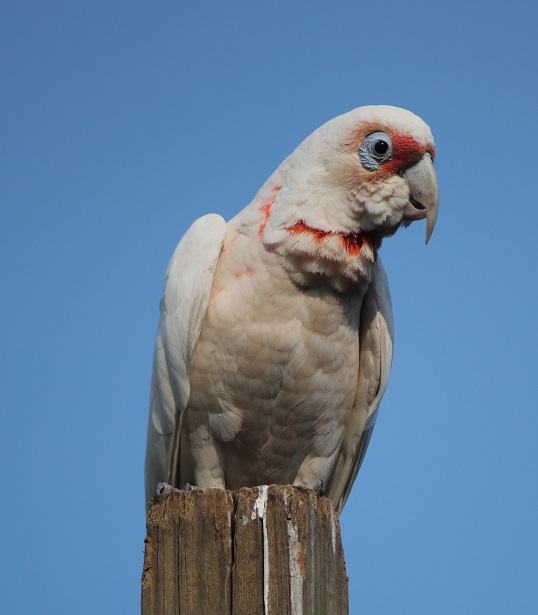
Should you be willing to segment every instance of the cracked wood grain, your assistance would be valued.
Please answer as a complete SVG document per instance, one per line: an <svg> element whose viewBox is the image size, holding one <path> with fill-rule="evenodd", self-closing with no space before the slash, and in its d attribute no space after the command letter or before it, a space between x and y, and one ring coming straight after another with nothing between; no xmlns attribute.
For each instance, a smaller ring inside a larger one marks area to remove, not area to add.
<svg viewBox="0 0 538 615"><path fill-rule="evenodd" d="M176 491L155 499L148 514L146 546L142 579L142 615L348 615L348 586L338 520L330 501L311 490L298 487L274 485L267 487L244 488L234 492L215 490Z"/></svg>

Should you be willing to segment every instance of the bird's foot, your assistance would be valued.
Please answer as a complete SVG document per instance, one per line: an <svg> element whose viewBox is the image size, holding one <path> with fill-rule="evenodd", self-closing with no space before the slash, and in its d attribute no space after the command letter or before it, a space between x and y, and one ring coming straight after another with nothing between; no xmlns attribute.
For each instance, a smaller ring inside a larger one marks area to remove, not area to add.
<svg viewBox="0 0 538 615"><path fill-rule="evenodd" d="M318 494L318 498L325 495L325 490L326 484L324 480L320 480L313 486L313 490Z"/></svg>
<svg viewBox="0 0 538 615"><path fill-rule="evenodd" d="M200 488L192 484L186 483L185 484L182 489L182 490L187 491L192 491L197 490Z"/></svg>
<svg viewBox="0 0 538 615"><path fill-rule="evenodd" d="M156 495L161 496L175 491L179 491L180 490L176 488L169 484L165 482L160 482L157 484L156 491Z"/></svg>
<svg viewBox="0 0 538 615"><path fill-rule="evenodd" d="M167 494L172 492L187 491L191 491L198 490L198 487L187 483L181 488L177 488L165 482L159 482L156 489L156 494L159 496Z"/></svg>

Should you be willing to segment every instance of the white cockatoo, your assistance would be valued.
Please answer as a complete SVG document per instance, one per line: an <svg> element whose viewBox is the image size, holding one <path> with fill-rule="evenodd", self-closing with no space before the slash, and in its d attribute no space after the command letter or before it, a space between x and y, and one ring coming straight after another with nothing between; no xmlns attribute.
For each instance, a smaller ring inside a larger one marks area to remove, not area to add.
<svg viewBox="0 0 538 615"><path fill-rule="evenodd" d="M383 239L414 220L426 219L426 243L434 229L438 206L438 186L433 164L434 143L430 128L412 112L389 106L365 106L335 118L311 134L271 175L251 203L229 222L213 213L196 220L176 248L167 272L154 358L146 458L146 497L151 499L160 481L178 487L188 484L202 488L232 489L273 483L323 487L338 512L342 510L363 459L388 380L392 357L393 327L388 281L378 253Z"/></svg>

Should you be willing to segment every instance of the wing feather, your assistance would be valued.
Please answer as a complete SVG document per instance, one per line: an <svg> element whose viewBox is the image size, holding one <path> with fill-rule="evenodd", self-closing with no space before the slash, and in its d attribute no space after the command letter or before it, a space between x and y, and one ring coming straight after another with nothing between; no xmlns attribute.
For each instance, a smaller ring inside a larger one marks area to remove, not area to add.
<svg viewBox="0 0 538 615"><path fill-rule="evenodd" d="M346 430L341 450L331 479L327 487L327 496L335 503L338 513L342 510L361 465L369 443L377 416L379 405L386 388L390 372L394 337L391 300L387 277L379 258L373 279L364 297L361 308L359 338L359 370L357 392L353 409Z"/></svg>
<svg viewBox="0 0 538 615"><path fill-rule="evenodd" d="M226 231L226 223L220 215L210 214L196 220L177 246L167 270L154 355L150 400L145 469L146 501L153 497L158 481L170 482L170 470L173 456L177 456L182 413L187 408L190 392L189 376L206 312L216 267L221 253Z"/></svg>

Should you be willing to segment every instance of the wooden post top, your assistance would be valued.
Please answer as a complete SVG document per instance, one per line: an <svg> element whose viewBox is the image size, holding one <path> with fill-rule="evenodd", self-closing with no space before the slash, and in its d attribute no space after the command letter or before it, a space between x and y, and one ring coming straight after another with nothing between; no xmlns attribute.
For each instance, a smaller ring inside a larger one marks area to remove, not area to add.
<svg viewBox="0 0 538 615"><path fill-rule="evenodd" d="M309 489L284 485L272 485L241 489L233 492L215 489L172 492L154 499L147 518L147 533L142 584L142 615L348 615L348 586L338 518L330 500Z"/></svg>

